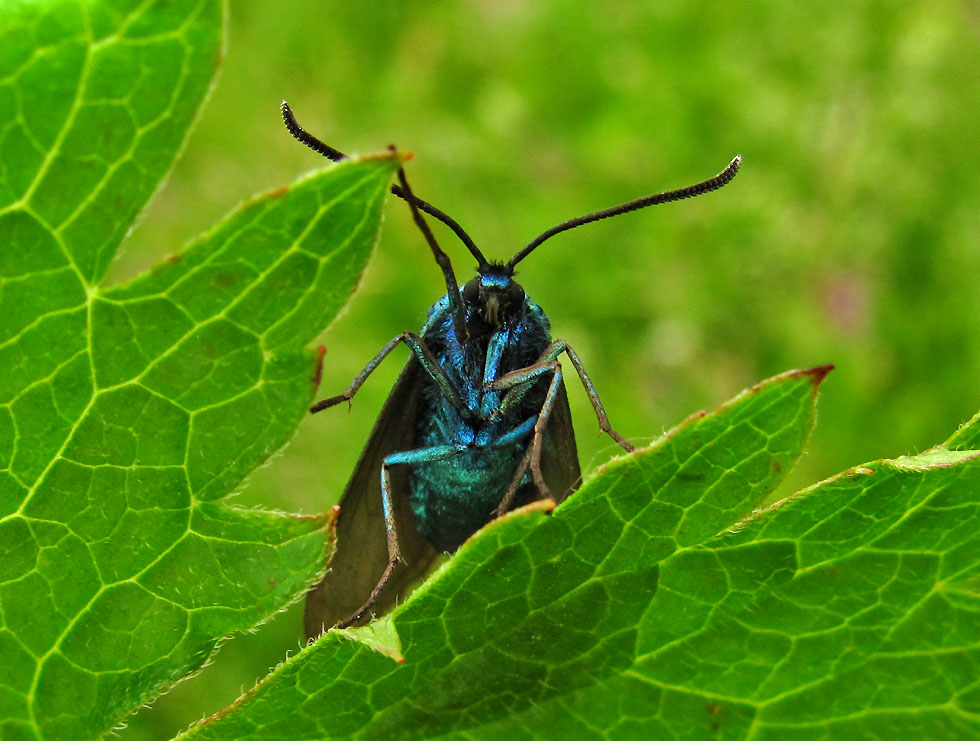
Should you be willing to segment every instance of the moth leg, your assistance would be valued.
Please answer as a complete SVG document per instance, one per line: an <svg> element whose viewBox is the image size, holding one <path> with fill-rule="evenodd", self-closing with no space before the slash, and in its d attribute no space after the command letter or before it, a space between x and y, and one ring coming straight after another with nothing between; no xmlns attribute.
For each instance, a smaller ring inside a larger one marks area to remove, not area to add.
<svg viewBox="0 0 980 741"><path fill-rule="evenodd" d="M518 490L530 463L530 445L519 465L511 482L501 501L491 514L492 518L496 518L507 512L512 506ZM503 447L522 440L532 433L538 418L536 415L529 418L509 432L499 438L491 447Z"/></svg>
<svg viewBox="0 0 980 741"><path fill-rule="evenodd" d="M542 498L551 498L551 492L544 479L540 464L545 432L563 379L561 366L556 359L536 364L503 376L498 382L533 369L533 379L550 372L552 375L544 401L534 423L531 442L511 484L500 503L494 511L494 516L498 517L507 512L513 504L524 473L530 468L532 476ZM527 384L527 380L519 376L512 379L517 383Z"/></svg>
<svg viewBox="0 0 980 741"><path fill-rule="evenodd" d="M506 493L492 513L492 518L497 518L507 513L513 505L514 501L524 475L531 463L531 446L528 446L524 456ZM548 492L547 488L543 491Z"/></svg>
<svg viewBox="0 0 980 741"><path fill-rule="evenodd" d="M381 489L383 513L385 525L388 556L388 562L382 575L365 603L352 615L339 624L337 628L346 628L358 622L367 614L380 598L398 565L404 563L399 546L396 520L395 520L390 478L390 466L397 465L437 461L452 457L468 447L462 444L456 445L445 445L391 454L384 459L381 469Z"/></svg>
<svg viewBox="0 0 980 741"><path fill-rule="evenodd" d="M528 367L509 372L487 386L492 390L508 390L498 408L498 414L502 414L521 400L531 387L530 382L550 371L550 363L555 361L564 352L571 361L581 381L595 412L601 431L606 433L627 452L634 451L635 447L613 429L594 385L587 373L578 354L563 340L556 340L547 347L538 362Z"/></svg>
<svg viewBox="0 0 980 741"><path fill-rule="evenodd" d="M407 331L401 333L388 342L352 381L342 394L319 401L310 408L310 413L316 413L344 401L350 403L356 393L370 375L391 352L394 348L403 343L409 347L431 379L435 382L443 395L466 420L472 418L474 413L465 403L451 381L421 337L415 333Z"/></svg>
<svg viewBox="0 0 980 741"><path fill-rule="evenodd" d="M588 375L580 358L573 348L563 341L559 340L566 354L570 359L591 402L599 424L600 430L604 432L614 440L627 452L635 451L635 447L612 428L595 386Z"/></svg>

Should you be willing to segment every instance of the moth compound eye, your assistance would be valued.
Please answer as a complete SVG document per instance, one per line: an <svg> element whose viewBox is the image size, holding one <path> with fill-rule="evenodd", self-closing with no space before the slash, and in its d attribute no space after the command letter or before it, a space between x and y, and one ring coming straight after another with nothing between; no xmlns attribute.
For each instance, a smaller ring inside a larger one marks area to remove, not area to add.
<svg viewBox="0 0 980 741"><path fill-rule="evenodd" d="M463 289L462 295L464 302L472 304L476 302L479 298L480 288L480 282L479 278L474 278L466 283Z"/></svg>
<svg viewBox="0 0 980 741"><path fill-rule="evenodd" d="M516 283L511 283L507 288L507 298L511 306L515 307L523 303L525 299L525 293L522 287Z"/></svg>

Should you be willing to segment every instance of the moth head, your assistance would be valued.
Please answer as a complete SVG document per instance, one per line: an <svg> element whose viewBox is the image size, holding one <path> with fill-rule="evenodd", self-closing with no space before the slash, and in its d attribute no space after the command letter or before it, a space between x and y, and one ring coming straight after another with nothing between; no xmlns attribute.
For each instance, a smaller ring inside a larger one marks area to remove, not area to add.
<svg viewBox="0 0 980 741"><path fill-rule="evenodd" d="M513 270L503 265L490 265L480 271L478 275L466 283L462 291L462 298L470 316L476 316L487 326L493 328L499 327L510 319L519 316L525 301L525 292L521 285L513 280Z"/></svg>

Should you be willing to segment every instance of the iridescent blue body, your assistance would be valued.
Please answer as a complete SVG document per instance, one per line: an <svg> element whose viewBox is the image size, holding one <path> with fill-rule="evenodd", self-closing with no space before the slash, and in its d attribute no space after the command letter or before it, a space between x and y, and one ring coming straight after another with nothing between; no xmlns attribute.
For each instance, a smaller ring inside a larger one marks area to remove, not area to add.
<svg viewBox="0 0 980 741"><path fill-rule="evenodd" d="M515 407L496 417L503 392L487 389L486 384L499 379L506 373L536 364L551 342L549 321L539 306L525 298L522 306L490 333L461 344L456 334L448 297L444 297L432 307L421 336L474 415L470 420L463 417L434 384L427 384L415 426L418 451L439 450L448 445L459 448L455 455L430 461L417 453L409 471L410 501L419 532L440 550L453 550L491 518L493 510L502 502L524 455L548 388L547 379L539 379ZM520 486L526 489L530 483L530 471L525 471ZM468 325L474 321L475 307L467 305ZM407 456L396 456L396 462Z"/></svg>

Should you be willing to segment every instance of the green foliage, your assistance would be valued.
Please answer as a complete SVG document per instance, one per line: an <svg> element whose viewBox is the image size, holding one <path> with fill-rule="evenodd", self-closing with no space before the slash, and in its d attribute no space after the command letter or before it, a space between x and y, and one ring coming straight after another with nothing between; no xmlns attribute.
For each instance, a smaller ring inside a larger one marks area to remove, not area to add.
<svg viewBox="0 0 980 741"><path fill-rule="evenodd" d="M980 452L938 448L927 454L859 467L763 510L754 509L783 477L801 452L813 422L815 390L826 368L778 376L743 394L710 416L691 418L648 449L610 463L548 518L535 506L488 525L436 576L372 631L335 631L284 664L231 712L193 728L187 739L432 738L459 731L467 738L897 738L952 738L978 732L977 650L980 561Z"/></svg>
<svg viewBox="0 0 980 741"><path fill-rule="evenodd" d="M303 347L336 314L351 293L376 239L380 210L396 160L386 157L349 163L243 206L173 259L126 284L106 287L102 280L120 240L169 168L207 92L220 46L221 4L197 0L116 12L110 4L18 3L0 6L5 137L0 148L0 288L0 368L0 667L0 737L84 738L99 735L177 680L204 665L219 639L252 627L293 601L324 567L325 519L235 508L220 500L285 443L304 414L314 391L319 356Z"/></svg>

